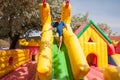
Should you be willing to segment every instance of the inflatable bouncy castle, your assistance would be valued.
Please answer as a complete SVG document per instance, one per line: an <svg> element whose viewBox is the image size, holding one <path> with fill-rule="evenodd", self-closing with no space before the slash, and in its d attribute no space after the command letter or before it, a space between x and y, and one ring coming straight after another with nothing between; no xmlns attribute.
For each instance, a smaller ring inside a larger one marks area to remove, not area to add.
<svg viewBox="0 0 120 80"><path fill-rule="evenodd" d="M57 39L51 28L52 26L52 22L51 18L52 18L50 10L50 7L46 0L42 0L44 1L39 5L40 9L40 16L42 24L42 35L40 40L36 41L32 38L29 42L25 39L20 39L19 43L22 47L22 49L8 50L0 50L0 80L15 80L13 79L20 80L120 80L120 65L119 46L120 44L118 43L115 44L109 37L105 35L103 31L91 20L88 20L81 25L75 32L73 32L71 26L70 28L71 18L71 13L72 5L71 5L69 0L67 0L62 4L61 17L62 21L66 24L67 28L68 29L64 28L63 31L63 36L64 36L62 45L60 51L58 50ZM35 56L35 60L33 62L32 59L33 56ZM115 52L117 51L118 53Z"/></svg>

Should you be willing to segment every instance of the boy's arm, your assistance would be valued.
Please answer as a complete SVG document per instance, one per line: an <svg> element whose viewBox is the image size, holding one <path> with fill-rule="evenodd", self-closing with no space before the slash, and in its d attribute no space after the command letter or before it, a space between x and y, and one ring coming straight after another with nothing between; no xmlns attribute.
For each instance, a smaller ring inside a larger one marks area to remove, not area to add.
<svg viewBox="0 0 120 80"><path fill-rule="evenodd" d="M67 31L68 29L67 25L63 22L63 24L66 29Z"/></svg>
<svg viewBox="0 0 120 80"><path fill-rule="evenodd" d="M52 25L47 31L52 30L53 30L53 29Z"/></svg>
<svg viewBox="0 0 120 80"><path fill-rule="evenodd" d="M47 31L51 30L55 30L52 28L56 27L57 23L56 21Z"/></svg>
<svg viewBox="0 0 120 80"><path fill-rule="evenodd" d="M57 23L56 21L49 29L44 31L45 32L40 33L42 34L47 31L52 30L54 30L54 27L56 27Z"/></svg>
<svg viewBox="0 0 120 80"><path fill-rule="evenodd" d="M47 30L45 31L53 30L55 29L53 28L57 26L57 22L54 24Z"/></svg>

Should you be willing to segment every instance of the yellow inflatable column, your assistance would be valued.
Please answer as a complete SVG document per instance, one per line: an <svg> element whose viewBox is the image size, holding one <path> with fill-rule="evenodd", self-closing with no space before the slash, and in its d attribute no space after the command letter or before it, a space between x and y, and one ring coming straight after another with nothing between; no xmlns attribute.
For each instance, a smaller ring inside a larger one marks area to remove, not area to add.
<svg viewBox="0 0 120 80"><path fill-rule="evenodd" d="M104 75L104 80L120 80L120 67L119 66L115 66L111 65L110 66L106 68L103 70L102 71Z"/></svg>
<svg viewBox="0 0 120 80"><path fill-rule="evenodd" d="M68 30L64 29L63 30L64 42L68 50L68 53L70 60L71 65L74 78L74 80L78 80L83 78L88 72L90 69L85 57L82 48L81 50L81 45L80 47L79 42L76 36L73 32L70 26L71 16L70 18L71 12L71 7L70 3L68 7L67 8L65 2L62 7L62 14L61 18L62 16L62 21L64 21L68 28Z"/></svg>
<svg viewBox="0 0 120 80"><path fill-rule="evenodd" d="M43 3L41 3L40 6L40 15L43 27L42 28L42 35L40 45L39 53L38 57L38 61L36 75L36 80L51 80L52 68L52 45L53 41L52 30L48 30L51 28L51 20L50 9L48 4L45 5L47 6L43 6Z"/></svg>

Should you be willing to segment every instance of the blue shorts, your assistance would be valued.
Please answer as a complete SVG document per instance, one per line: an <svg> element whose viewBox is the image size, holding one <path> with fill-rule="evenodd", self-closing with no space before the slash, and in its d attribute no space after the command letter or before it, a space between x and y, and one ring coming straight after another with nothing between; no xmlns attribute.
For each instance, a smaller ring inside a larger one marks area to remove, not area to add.
<svg viewBox="0 0 120 80"><path fill-rule="evenodd" d="M59 36L62 36L64 34L62 32L58 32Z"/></svg>

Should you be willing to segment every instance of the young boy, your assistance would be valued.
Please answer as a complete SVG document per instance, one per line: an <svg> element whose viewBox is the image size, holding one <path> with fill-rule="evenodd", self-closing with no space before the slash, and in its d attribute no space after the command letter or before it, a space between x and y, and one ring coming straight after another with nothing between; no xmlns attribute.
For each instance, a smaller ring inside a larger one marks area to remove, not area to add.
<svg viewBox="0 0 120 80"><path fill-rule="evenodd" d="M67 29L67 27L63 21L62 22L60 17L57 17L57 23L56 21L53 25L54 28L55 26L57 28L57 32L59 35L59 39L58 44L59 52L61 47L63 35L63 27L66 27Z"/></svg>

